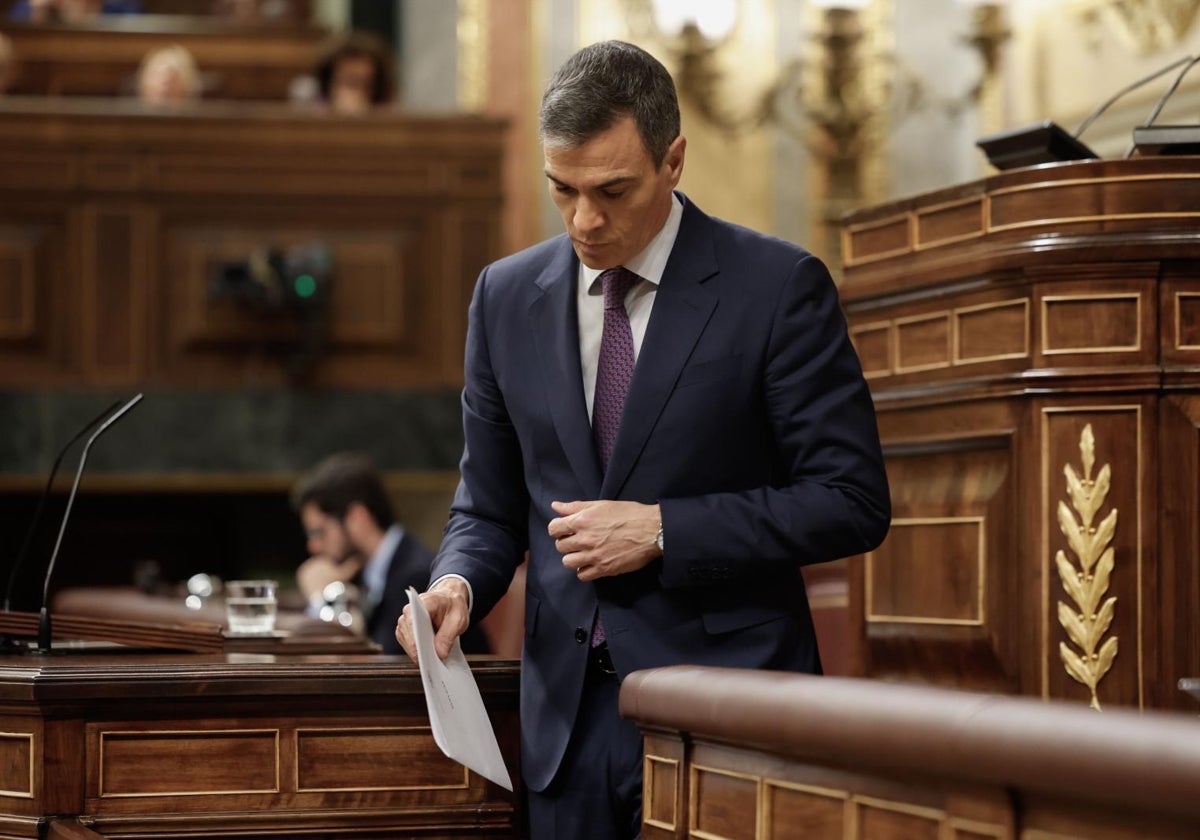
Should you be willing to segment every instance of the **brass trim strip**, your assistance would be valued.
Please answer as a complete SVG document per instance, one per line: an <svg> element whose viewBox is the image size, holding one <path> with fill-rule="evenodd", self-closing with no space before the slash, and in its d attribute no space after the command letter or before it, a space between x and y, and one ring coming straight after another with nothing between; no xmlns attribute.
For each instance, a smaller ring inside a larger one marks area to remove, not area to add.
<svg viewBox="0 0 1200 840"><path fill-rule="evenodd" d="M977 554L978 576L976 608L978 619L958 619L895 615L874 612L874 597L872 587L874 551L864 554L864 608L865 620L869 623L893 623L941 626L983 626L986 622L986 533L984 526L987 517L979 516L966 517L899 517L892 520L892 528L921 525L974 524L978 527L978 549Z"/></svg>
<svg viewBox="0 0 1200 840"><path fill-rule="evenodd" d="M1174 320L1175 324L1174 349L1179 350L1200 350L1200 344L1182 344L1180 340L1182 324L1181 319L1181 302L1182 298L1200 298L1200 292L1193 292L1175 291Z"/></svg>
<svg viewBox="0 0 1200 840"><path fill-rule="evenodd" d="M1136 655L1138 678L1138 709L1144 709L1144 662L1142 633L1144 608L1144 586L1142 534L1143 534L1143 500L1142 491L1145 467L1141 455L1144 438L1142 408L1141 404L1113 404L1074 407L1058 406L1042 407L1041 438L1042 482L1041 499L1050 499L1049 480L1048 424L1050 415L1131 412L1135 414L1137 466L1135 477L1136 532L1134 541L1136 562L1136 620L1137 634ZM1049 647L1050 618L1049 607L1050 560L1049 549L1050 530L1048 522L1042 522L1041 561L1042 687L1042 699L1049 699L1050 652Z"/></svg>
<svg viewBox="0 0 1200 840"><path fill-rule="evenodd" d="M0 739L20 740L27 739L29 743L29 782L27 791L0 789L0 796L25 799L32 799L36 797L35 789L36 775L35 770L37 766L36 753L36 742L34 733L14 732L0 732Z"/></svg>
<svg viewBox="0 0 1200 840"><path fill-rule="evenodd" d="M1052 189L1057 187L1125 183L1162 180L1200 180L1200 175L1189 173L1151 173L1143 175L1133 175L1111 176L1092 178L1073 178L1069 179L1040 181L1007 187L1003 187L990 191L986 195L990 197L1044 189Z"/></svg>
<svg viewBox="0 0 1200 840"><path fill-rule="evenodd" d="M102 799L137 798L158 798L180 796L197 796L243 794L280 793L280 728L264 728L258 729L145 730L138 729L122 730L103 730L98 733L98 753L97 796ZM275 777L274 788L262 788L219 790L157 792L136 793L106 793L104 789L105 741L107 736L130 736L153 735L176 736L199 735L220 735L223 734L241 735L252 734L274 734Z"/></svg>
<svg viewBox="0 0 1200 840"><path fill-rule="evenodd" d="M984 834L994 837L998 840L1008 840L1012 836L1011 831L1007 826L983 821L956 816L949 816L946 824L948 829L954 831L959 829L976 834Z"/></svg>
<svg viewBox="0 0 1200 840"><path fill-rule="evenodd" d="M670 831L675 831L679 814L678 803L678 796L680 776L679 771L680 760L650 755L644 755L644 796L645 806L643 810L644 817L644 824ZM654 811L653 785L651 783L652 776L649 766L651 762L671 766L675 776L675 783L672 787L671 800L671 812L674 818L670 824L647 816Z"/></svg>
<svg viewBox="0 0 1200 840"><path fill-rule="evenodd" d="M1047 295L1040 298L1042 309L1041 325L1042 331L1040 352L1043 356L1135 352L1142 350L1142 335L1141 326L1142 322L1141 303L1142 296L1140 292L1122 293L1063 295ZM1136 335L1134 344L1079 348L1053 349L1049 347L1047 302L1068 302L1113 300L1132 299L1135 303L1135 319Z"/></svg>
<svg viewBox="0 0 1200 840"><path fill-rule="evenodd" d="M301 786L299 761L300 747L299 742L301 733L317 733L322 734L368 732L427 732L432 737L432 729L428 726L372 726L356 727L347 726L330 728L310 727L297 727L293 732L293 753L296 757L295 768L295 791L304 793L388 791L411 790L455 790L470 789L470 772L465 766L459 765L463 775L462 784L432 785L414 785L355 787L335 787L325 788Z"/></svg>
<svg viewBox="0 0 1200 840"><path fill-rule="evenodd" d="M851 797L854 804L914 816L933 821L942 822L947 816L945 810L892 800L888 800L870 796L855 794Z"/></svg>
<svg viewBox="0 0 1200 840"><path fill-rule="evenodd" d="M1200 211L1194 212L1163 212L1108 214L1081 216L1070 216L1050 218L1041 218L993 226L989 228L989 233L1037 227L1055 227L1060 225L1115 221L1186 219L1200 218Z"/></svg>

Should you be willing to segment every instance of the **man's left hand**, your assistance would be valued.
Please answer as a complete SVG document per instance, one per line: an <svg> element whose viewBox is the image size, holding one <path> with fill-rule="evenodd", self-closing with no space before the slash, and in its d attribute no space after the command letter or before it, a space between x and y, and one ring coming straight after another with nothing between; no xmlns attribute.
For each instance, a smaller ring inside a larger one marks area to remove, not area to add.
<svg viewBox="0 0 1200 840"><path fill-rule="evenodd" d="M633 572L644 567L661 554L657 549L656 537L661 525L661 510L658 504L648 505L635 502L603 500L593 501L552 502L551 507L560 516L550 521L548 531L563 559L564 566L575 571L581 582Z"/></svg>

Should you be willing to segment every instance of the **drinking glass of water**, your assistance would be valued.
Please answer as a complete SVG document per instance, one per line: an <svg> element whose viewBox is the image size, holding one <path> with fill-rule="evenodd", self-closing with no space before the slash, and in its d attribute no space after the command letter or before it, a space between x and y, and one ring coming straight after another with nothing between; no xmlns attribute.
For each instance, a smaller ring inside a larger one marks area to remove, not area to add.
<svg viewBox="0 0 1200 840"><path fill-rule="evenodd" d="M227 622L229 633L239 635L258 635L269 634L274 630L277 608L277 580L238 580L225 582Z"/></svg>

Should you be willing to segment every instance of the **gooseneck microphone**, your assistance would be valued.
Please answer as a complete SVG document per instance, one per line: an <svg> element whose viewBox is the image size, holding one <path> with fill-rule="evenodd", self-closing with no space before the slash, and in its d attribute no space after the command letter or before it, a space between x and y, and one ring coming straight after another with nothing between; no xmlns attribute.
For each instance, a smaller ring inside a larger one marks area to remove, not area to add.
<svg viewBox="0 0 1200 840"><path fill-rule="evenodd" d="M118 399L81 428L59 451L50 471L49 476L12 567L7 584L3 605L4 612L10 611L13 588L18 575L28 555L34 535L42 517L58 469L69 448L84 435L109 416L122 404Z"/></svg>
<svg viewBox="0 0 1200 840"><path fill-rule="evenodd" d="M38 652L49 652L51 648L52 627L48 606L50 583L65 530L91 447L102 434L143 399L143 393L138 393L122 405L96 428L88 439L81 452L79 463L44 579L38 627Z"/></svg>
<svg viewBox="0 0 1200 840"><path fill-rule="evenodd" d="M1147 128L1152 126L1169 99L1173 96L1186 75L1200 61L1200 57L1187 56L1184 60L1187 64L1176 76L1172 83L1156 103L1146 122L1142 128ZM1127 149L1125 157L1129 158L1133 153L1136 147L1136 142Z"/></svg>
<svg viewBox="0 0 1200 840"><path fill-rule="evenodd" d="M1160 77L1175 68L1193 61L1193 57L1188 55L1123 88L1088 114L1075 131L1072 136L1078 139L1086 129L1110 107L1121 98L1127 94ZM1179 75L1176 85L1183 74ZM1167 96L1171 95L1169 90Z"/></svg>

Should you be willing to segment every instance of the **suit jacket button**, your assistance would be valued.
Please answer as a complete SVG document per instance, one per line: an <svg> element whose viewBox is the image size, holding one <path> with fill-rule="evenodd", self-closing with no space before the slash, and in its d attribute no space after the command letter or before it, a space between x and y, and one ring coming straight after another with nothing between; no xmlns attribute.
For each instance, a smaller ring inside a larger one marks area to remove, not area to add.
<svg viewBox="0 0 1200 840"><path fill-rule="evenodd" d="M587 632L585 628L581 627L576 627L574 634L575 641L579 644L584 644L587 640Z"/></svg>

